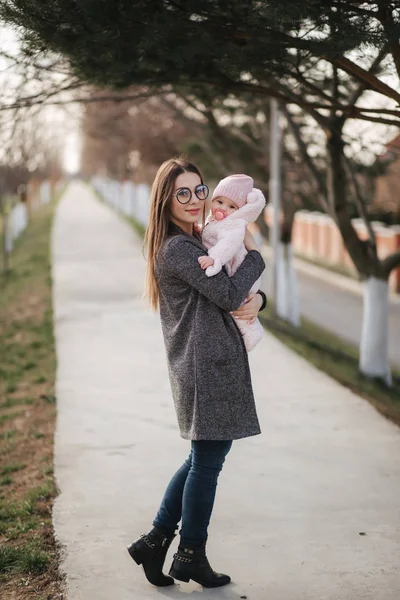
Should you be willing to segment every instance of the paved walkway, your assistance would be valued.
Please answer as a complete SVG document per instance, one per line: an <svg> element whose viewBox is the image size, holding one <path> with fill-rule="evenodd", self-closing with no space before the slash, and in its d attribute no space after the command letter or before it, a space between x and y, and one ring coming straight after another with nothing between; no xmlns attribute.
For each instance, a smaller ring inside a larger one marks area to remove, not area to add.
<svg viewBox="0 0 400 600"><path fill-rule="evenodd" d="M57 384L58 418L55 447L55 472L61 492L54 507L55 532L66 549L64 563L69 588L67 600L139 600L167 598L277 600L399 600L400 583L400 431L366 403L307 363L268 334L251 355L252 372L263 435L235 443L221 478L210 534L209 553L213 566L232 575L234 583L219 590L205 590L193 583L158 590L147 584L142 573L127 554L125 546L149 526L169 477L188 453L188 443L179 437L170 393L159 321L141 302L144 265L139 242L130 227L99 202L84 184L72 183L57 210L53 241L54 296L58 366Z"/></svg>

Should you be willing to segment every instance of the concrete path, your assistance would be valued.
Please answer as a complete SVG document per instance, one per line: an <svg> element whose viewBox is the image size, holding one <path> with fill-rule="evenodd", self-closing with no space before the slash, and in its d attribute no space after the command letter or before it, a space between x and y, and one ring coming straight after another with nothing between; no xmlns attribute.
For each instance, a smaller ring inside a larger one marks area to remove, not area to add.
<svg viewBox="0 0 400 600"><path fill-rule="evenodd" d="M54 296L58 368L57 382L58 418L55 447L55 470L60 492L53 511L56 534L65 548L64 568L67 574L68 600L140 600L166 598L277 600L399 600L400 589L400 430L376 413L374 409L267 335L251 355L252 371L263 435L235 443L221 478L210 534L209 555L215 568L232 574L234 584L218 590L204 590L192 582L161 590L151 587L124 547L149 527L169 478L187 455L188 443L179 437L170 393L159 320L141 301L144 266L139 242L131 228L96 200L84 184L72 183L57 210L53 241Z"/></svg>

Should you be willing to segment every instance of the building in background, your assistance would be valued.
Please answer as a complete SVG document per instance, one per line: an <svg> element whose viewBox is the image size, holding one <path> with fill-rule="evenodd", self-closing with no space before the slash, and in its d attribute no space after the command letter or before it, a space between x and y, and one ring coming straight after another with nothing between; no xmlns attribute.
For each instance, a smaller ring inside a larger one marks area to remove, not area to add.
<svg viewBox="0 0 400 600"><path fill-rule="evenodd" d="M386 165L385 173L377 177L375 186L374 207L386 213L392 213L395 222L400 223L400 134L386 145L386 152L378 158L378 162L382 165Z"/></svg>

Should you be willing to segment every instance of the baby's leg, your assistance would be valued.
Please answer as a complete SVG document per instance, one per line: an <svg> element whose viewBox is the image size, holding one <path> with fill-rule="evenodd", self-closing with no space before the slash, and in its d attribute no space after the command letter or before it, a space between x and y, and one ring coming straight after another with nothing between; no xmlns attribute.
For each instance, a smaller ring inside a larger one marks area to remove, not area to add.
<svg viewBox="0 0 400 600"><path fill-rule="evenodd" d="M254 348L261 339L263 334L263 328L261 324L257 318L253 324L248 324L245 320L237 319L236 322L242 334L246 349L249 352Z"/></svg>

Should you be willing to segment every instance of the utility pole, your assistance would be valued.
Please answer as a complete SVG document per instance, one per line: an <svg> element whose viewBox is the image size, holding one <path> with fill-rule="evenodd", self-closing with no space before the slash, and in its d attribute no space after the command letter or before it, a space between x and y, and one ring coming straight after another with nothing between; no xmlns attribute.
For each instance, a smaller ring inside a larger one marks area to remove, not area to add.
<svg viewBox="0 0 400 600"><path fill-rule="evenodd" d="M270 179L269 183L270 201L273 208L273 222L272 237L273 259L273 291L272 295L275 313L276 312L278 303L278 268L279 254L278 250L280 238L280 205L281 183L280 179L281 161L281 135L279 123L279 110L277 100L273 98L270 102Z"/></svg>

